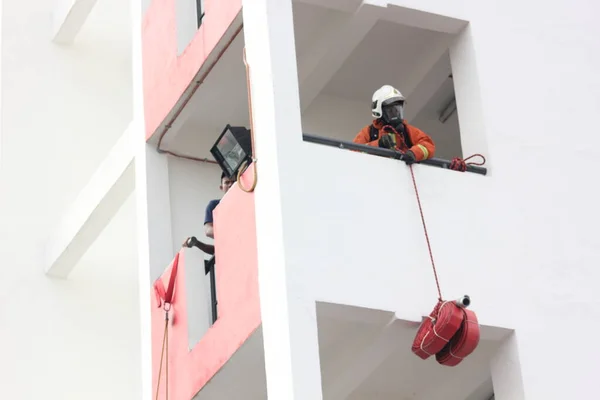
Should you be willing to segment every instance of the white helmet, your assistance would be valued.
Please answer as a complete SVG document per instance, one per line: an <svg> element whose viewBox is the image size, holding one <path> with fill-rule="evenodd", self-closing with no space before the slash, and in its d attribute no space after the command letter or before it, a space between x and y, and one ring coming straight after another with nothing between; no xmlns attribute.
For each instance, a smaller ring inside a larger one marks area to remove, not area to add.
<svg viewBox="0 0 600 400"><path fill-rule="evenodd" d="M386 123L391 123L398 119L402 120L404 118L403 111L403 107L405 100L404 96L395 88L390 85L384 85L373 94L371 107L372 109L372 116L376 118L382 118ZM395 107L385 107L392 105L393 103ZM386 111L384 116L384 107Z"/></svg>

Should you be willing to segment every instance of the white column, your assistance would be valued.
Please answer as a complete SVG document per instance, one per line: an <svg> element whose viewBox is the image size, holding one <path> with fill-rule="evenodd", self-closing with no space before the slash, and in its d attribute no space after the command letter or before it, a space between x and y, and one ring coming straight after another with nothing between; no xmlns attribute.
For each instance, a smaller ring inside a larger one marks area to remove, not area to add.
<svg viewBox="0 0 600 400"><path fill-rule="evenodd" d="M139 140L135 159L138 254L140 321L141 330L140 335L141 348L142 400L150 400L153 394L152 381L152 323L151 319L152 283L161 275L174 257L174 251L172 243L169 194L168 168L166 156L157 153L154 145L146 143L144 139L144 123L138 118L138 124Z"/></svg>
<svg viewBox="0 0 600 400"><path fill-rule="evenodd" d="M2 67L2 46L2 40L0 40L0 182L2 178L2 170L1 172L2 164L2 125L3 127L2 118L2 96L3 98L2 91L2 84L3 80ZM3 2L0 0L0 32L3 32L2 27L3 11L2 13L3 7Z"/></svg>
<svg viewBox="0 0 600 400"><path fill-rule="evenodd" d="M138 208L139 222L146 220L139 228L139 234L144 235L149 254L149 278L152 282L162 275L167 266L171 263L176 252L173 247L168 166L168 157L156 152L156 145L143 142L143 136L139 139L143 147L139 149L136 158L136 186L138 194Z"/></svg>
<svg viewBox="0 0 600 400"><path fill-rule="evenodd" d="M456 100L459 110L460 137L464 157L477 153L484 154L489 164L492 159L487 139L485 117L482 103L481 87L475 53L473 49L473 35L471 26L466 26L457 36L454 42L450 47L450 56ZM488 169L488 176L493 172Z"/></svg>
<svg viewBox="0 0 600 400"><path fill-rule="evenodd" d="M133 0L131 4L132 36L133 129L138 138L134 140L135 156L135 167L138 250L138 278L140 325L141 400L153 400L152 375L152 358L151 283L161 265L163 270L171 260L172 248L169 199L168 172L166 157L161 157L145 140L143 84L142 37L142 11L145 1Z"/></svg>
<svg viewBox="0 0 600 400"><path fill-rule="evenodd" d="M258 183L255 193L260 299L264 342L268 398L273 399L300 400L322 400L315 301L309 295L308 280L303 277L304 266L299 263L302 249L295 245L298 231L302 228L300 196L302 163L301 158L302 138L298 84L291 0L243 0L243 12L247 58L251 68L254 122L258 173Z"/></svg>

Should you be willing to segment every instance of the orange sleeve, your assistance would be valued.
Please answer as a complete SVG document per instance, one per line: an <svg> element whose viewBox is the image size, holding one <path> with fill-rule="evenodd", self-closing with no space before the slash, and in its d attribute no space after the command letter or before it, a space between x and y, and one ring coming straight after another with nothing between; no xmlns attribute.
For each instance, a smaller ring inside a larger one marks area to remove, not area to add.
<svg viewBox="0 0 600 400"><path fill-rule="evenodd" d="M418 161L434 157L435 151L435 145L431 137L421 130L413 126L408 126L408 129L411 140L414 145L410 149L415 155Z"/></svg>
<svg viewBox="0 0 600 400"><path fill-rule="evenodd" d="M370 140L370 125L368 125L362 129L356 136L353 140L353 142L359 144L363 144L371 146L378 147L379 145L378 139L372 141L368 141Z"/></svg>

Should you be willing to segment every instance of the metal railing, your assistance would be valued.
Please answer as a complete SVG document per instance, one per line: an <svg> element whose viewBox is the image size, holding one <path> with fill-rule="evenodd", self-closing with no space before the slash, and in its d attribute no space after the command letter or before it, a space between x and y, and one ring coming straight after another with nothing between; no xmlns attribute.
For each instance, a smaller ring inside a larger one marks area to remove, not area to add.
<svg viewBox="0 0 600 400"><path fill-rule="evenodd" d="M400 152L394 150L376 147L328 138L307 134L303 134L303 141L344 149L362 152L383 157L402 160L403 156ZM451 162L452 161L438 158L433 158L421 161L418 164L428 165L446 169L450 169ZM466 164L466 172L477 173L475 174L486 175L487 173L487 168L479 166L471 165Z"/></svg>
<svg viewBox="0 0 600 400"><path fill-rule="evenodd" d="M218 316L217 313L217 299L216 288L215 265L215 255L208 260L204 260L205 266L205 275L210 274L210 282L211 302L212 324L216 322Z"/></svg>

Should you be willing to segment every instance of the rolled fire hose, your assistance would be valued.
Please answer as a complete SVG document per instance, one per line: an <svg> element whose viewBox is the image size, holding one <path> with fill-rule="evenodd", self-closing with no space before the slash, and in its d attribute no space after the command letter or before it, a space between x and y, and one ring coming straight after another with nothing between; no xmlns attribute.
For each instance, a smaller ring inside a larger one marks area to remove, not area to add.
<svg viewBox="0 0 600 400"><path fill-rule="evenodd" d="M438 302L429 316L422 323L413 342L412 349L413 353L422 359L426 359L435 354L438 362L443 365L452 366L458 364L477 347L479 340L479 327L475 313L466 310L470 303L470 298L466 295L454 302L444 301L443 299L425 220L418 189L412 164L410 170L425 236L438 293Z"/></svg>
<svg viewBox="0 0 600 400"><path fill-rule="evenodd" d="M466 357L474 351L478 345L480 338L480 329L476 314L472 311L467 309L462 309L463 315L463 320L460 328L450 341L441 351L436 354L436 360L441 364L447 366L457 366Z"/></svg>
<svg viewBox="0 0 600 400"><path fill-rule="evenodd" d="M413 342L412 349L413 353L424 360L437 353L443 349L457 332L461 326L464 316L463 309L457 305L455 301L439 301L428 318L425 319L421 325Z"/></svg>

